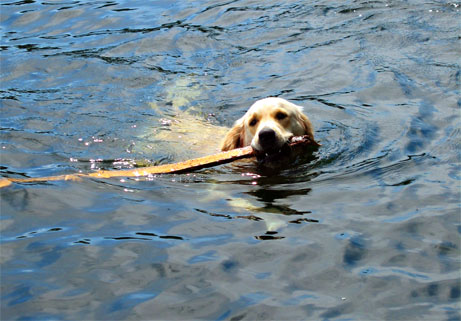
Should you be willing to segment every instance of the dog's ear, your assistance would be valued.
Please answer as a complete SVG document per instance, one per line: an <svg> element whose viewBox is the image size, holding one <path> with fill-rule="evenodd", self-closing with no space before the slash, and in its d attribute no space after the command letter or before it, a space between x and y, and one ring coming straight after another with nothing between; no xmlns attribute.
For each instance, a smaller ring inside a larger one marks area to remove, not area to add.
<svg viewBox="0 0 461 321"><path fill-rule="evenodd" d="M298 115L298 119L300 123L303 128L305 133L314 144L315 145L320 146L322 145L315 141L314 137L313 126L311 122L307 116L301 112Z"/></svg>
<svg viewBox="0 0 461 321"><path fill-rule="evenodd" d="M224 139L221 144L221 149L222 151L226 151L241 147L243 147L243 142L244 128L243 119L238 119L240 120L237 120L233 127L228 131Z"/></svg>

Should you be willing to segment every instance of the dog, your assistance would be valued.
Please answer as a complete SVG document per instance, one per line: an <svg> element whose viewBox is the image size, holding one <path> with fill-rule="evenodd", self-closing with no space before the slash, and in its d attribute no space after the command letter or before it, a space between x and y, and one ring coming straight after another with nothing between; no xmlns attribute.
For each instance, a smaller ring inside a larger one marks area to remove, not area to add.
<svg viewBox="0 0 461 321"><path fill-rule="evenodd" d="M283 153L287 150L288 144L291 138L295 136L307 135L314 145L321 146L314 140L314 133L312 124L308 117L303 113L303 108L284 99L275 97L269 97L255 102L249 109L244 116L237 120L234 125L226 134L221 144L221 150L224 151L247 146L251 146L257 155L263 155L268 156Z"/></svg>
<svg viewBox="0 0 461 321"><path fill-rule="evenodd" d="M191 113L190 109L182 110L178 104L189 105L194 97L189 97L183 87L178 86L174 91L179 98L172 99L172 116L163 114L160 125L148 133L153 150L164 154L166 150L175 159L188 159L216 153L219 149L225 151L251 145L264 160L259 159L257 172L271 175L281 169L287 164L284 158L287 151L288 142L292 136L307 135L314 145L318 144L314 139L314 132L312 124L308 117L303 113L303 108L284 99L271 97L256 101L241 118L237 120L232 128L216 125L208 119L197 117L197 113ZM231 208L243 218L250 214L258 219L264 219L267 231L275 232L287 225L287 215L277 215L285 212L277 206L266 206L273 201L256 201L257 197L241 197L236 193L229 193L228 187L221 184L205 184L209 193L204 193L197 200L199 204L226 200ZM162 115L162 110L152 102L151 106L158 114ZM288 158L295 157L290 151ZM215 137L224 137L221 142ZM268 157L267 154L274 154L274 157ZM307 152L303 156L311 157ZM258 174L247 173L257 177Z"/></svg>

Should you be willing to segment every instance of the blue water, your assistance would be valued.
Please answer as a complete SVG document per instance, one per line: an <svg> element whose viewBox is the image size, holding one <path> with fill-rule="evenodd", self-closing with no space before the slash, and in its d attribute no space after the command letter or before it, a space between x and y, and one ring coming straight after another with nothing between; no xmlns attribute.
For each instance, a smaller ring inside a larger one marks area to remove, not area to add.
<svg viewBox="0 0 461 321"><path fill-rule="evenodd" d="M137 162L152 164L173 162L206 153L204 147L197 148L188 129L176 135L172 129L194 120L209 131L200 131L199 141L210 147L220 141L216 126L231 126L256 99L277 95L304 107L322 146L312 154L273 172L262 171L254 162L242 161L181 175L166 175L146 178L16 183L1 189L1 320L461 320L460 303L461 190L460 67L461 3L438 1L243 1L3 1L0 8L1 62L0 169L3 177L36 177L130 167Z"/></svg>

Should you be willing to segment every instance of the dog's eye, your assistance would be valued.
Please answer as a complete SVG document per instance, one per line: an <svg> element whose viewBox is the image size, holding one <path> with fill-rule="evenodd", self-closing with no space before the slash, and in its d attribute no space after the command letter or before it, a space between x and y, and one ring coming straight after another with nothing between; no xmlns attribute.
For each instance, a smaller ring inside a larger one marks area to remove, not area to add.
<svg viewBox="0 0 461 321"><path fill-rule="evenodd" d="M250 122L249 124L251 127L256 125L258 121L256 118L253 118Z"/></svg>
<svg viewBox="0 0 461 321"><path fill-rule="evenodd" d="M282 112L278 112L276 115L276 119L281 120L285 119L287 116L287 114Z"/></svg>

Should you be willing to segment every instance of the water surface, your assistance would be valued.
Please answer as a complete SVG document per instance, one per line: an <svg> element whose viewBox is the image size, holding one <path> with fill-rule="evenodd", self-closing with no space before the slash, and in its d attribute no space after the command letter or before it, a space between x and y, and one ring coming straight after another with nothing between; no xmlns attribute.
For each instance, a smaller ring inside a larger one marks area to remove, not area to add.
<svg viewBox="0 0 461 321"><path fill-rule="evenodd" d="M241 162L186 174L143 178L16 184L1 190L1 320L460 320L460 105L460 3L440 1L254 1L31 1L3 1L0 8L1 56L1 171L3 177L36 177L132 166L133 160L162 163L182 160L205 151L192 149L190 132L166 141L161 134L170 132L170 124L190 117L208 129L201 137L211 146L220 140L214 126L231 126L257 98L280 96L305 107L322 147L309 157L302 158L277 173L262 172L253 163Z"/></svg>

